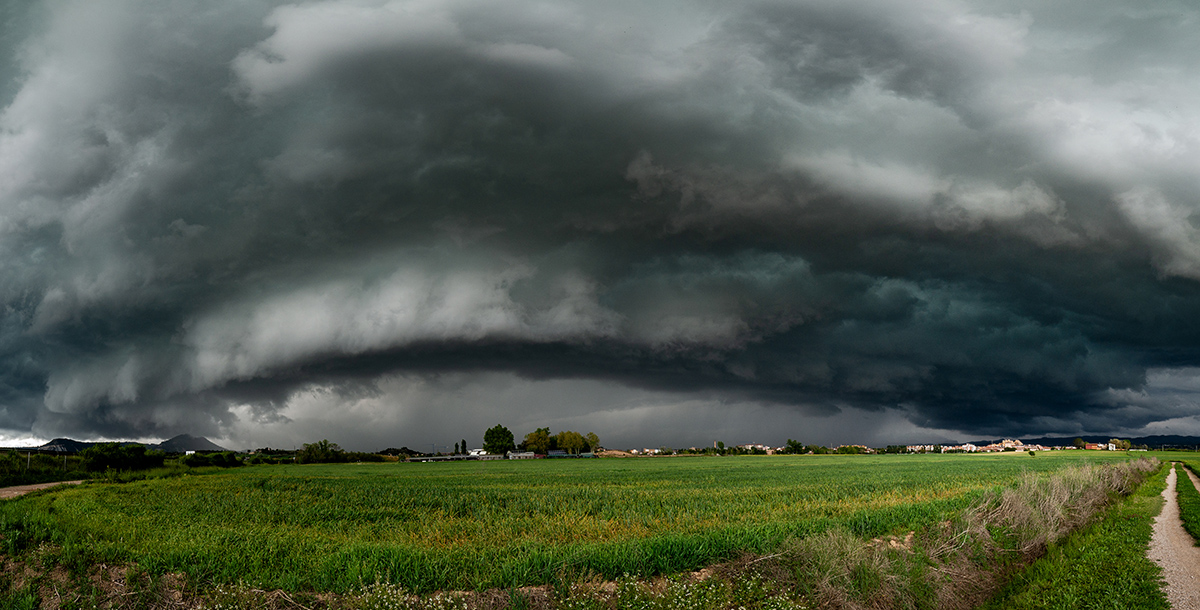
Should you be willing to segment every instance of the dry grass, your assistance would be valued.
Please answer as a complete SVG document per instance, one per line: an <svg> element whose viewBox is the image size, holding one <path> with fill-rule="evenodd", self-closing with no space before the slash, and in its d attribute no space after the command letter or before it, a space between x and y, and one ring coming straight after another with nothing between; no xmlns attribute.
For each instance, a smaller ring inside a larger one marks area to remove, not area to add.
<svg viewBox="0 0 1200 610"><path fill-rule="evenodd" d="M866 542L841 529L793 542L779 561L792 565L800 585L819 607L853 610L885 610L915 608L963 609L975 607L994 593L1013 571L1044 554L1048 547L1072 532L1092 522L1113 499L1131 493L1160 463L1154 459L1142 459L1115 465L1074 467L1049 475L1027 474L1015 486L987 495L957 518L915 535L879 538Z"/></svg>

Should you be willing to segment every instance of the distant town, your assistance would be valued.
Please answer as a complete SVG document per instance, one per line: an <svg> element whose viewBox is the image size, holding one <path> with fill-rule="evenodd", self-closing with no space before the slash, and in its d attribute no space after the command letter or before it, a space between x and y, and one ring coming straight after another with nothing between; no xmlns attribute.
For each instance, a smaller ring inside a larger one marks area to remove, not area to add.
<svg viewBox="0 0 1200 610"><path fill-rule="evenodd" d="M764 455L787 454L891 454L914 453L980 453L1065 450L1106 450L1111 451L1126 450L1141 451L1148 450L1149 446L1134 446L1130 440L1112 439L1106 442L1088 442L1079 437L1074 443L1058 445L1029 444L1017 439L1005 439L982 445L967 443L958 445L936 444L891 445L881 448L874 448L858 444L842 445L830 448L824 446L804 445L790 439L786 445L776 447L754 443L738 445L727 448L719 441L711 447L698 448L694 447L677 450L668 447L632 449L622 452L631 455L670 455L716 453L721 454L751 454Z"/></svg>

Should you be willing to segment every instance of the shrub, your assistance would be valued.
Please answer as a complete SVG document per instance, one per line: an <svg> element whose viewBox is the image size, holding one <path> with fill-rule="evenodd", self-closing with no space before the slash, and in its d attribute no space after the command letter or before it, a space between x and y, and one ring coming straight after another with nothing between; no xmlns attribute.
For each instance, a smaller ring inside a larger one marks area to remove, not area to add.
<svg viewBox="0 0 1200 610"><path fill-rule="evenodd" d="M243 466L243 463L234 452L219 452L215 453L195 453L187 455L180 459L180 463L189 467L197 467L212 466L226 468Z"/></svg>
<svg viewBox="0 0 1200 610"><path fill-rule="evenodd" d="M166 455L160 451L148 451L144 445L122 445L118 443L104 443L84 449L80 455L85 469L91 472L99 472L111 469L119 471L124 470L139 470L162 467Z"/></svg>

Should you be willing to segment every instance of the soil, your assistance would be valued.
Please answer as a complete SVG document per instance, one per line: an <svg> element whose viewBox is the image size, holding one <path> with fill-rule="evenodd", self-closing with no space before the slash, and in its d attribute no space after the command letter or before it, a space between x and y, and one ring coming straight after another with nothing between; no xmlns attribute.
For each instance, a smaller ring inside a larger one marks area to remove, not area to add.
<svg viewBox="0 0 1200 610"><path fill-rule="evenodd" d="M1200 549L1193 538L1183 527L1176 495L1177 483L1177 472L1173 469L1168 476L1166 490L1162 493L1165 501L1162 511L1155 520L1148 556L1163 569L1163 576L1166 583L1164 589L1173 610L1200 610ZM1200 484L1192 474L1185 470L1199 489Z"/></svg>
<svg viewBox="0 0 1200 610"><path fill-rule="evenodd" d="M0 488L0 500L11 499L37 490L44 489L61 485L76 485L84 482L81 480L65 481L37 484L16 486Z"/></svg>

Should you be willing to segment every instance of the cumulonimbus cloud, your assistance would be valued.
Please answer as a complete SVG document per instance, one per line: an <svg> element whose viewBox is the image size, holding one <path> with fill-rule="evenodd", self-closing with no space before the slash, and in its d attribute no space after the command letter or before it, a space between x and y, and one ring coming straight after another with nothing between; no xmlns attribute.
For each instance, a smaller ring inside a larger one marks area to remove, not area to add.
<svg viewBox="0 0 1200 610"><path fill-rule="evenodd" d="M1183 403L1147 390L1147 372L1189 370L1196 360L1199 264L1194 223L1197 146L1195 34L1175 26L1198 16L1187 6L1110 2L1041 7L1015 2L853 2L487 3L458 0L185 3L108 1L35 4L3 29L7 48L0 127L0 362L0 428L18 431L103 430L106 435L167 433L204 423L219 430L248 409L261 415L295 392L413 371L500 370L536 378L581 377L669 392L709 391L787 407L893 409L921 427L988 431L1077 429L1089 420L1127 429L1180 417Z"/></svg>

